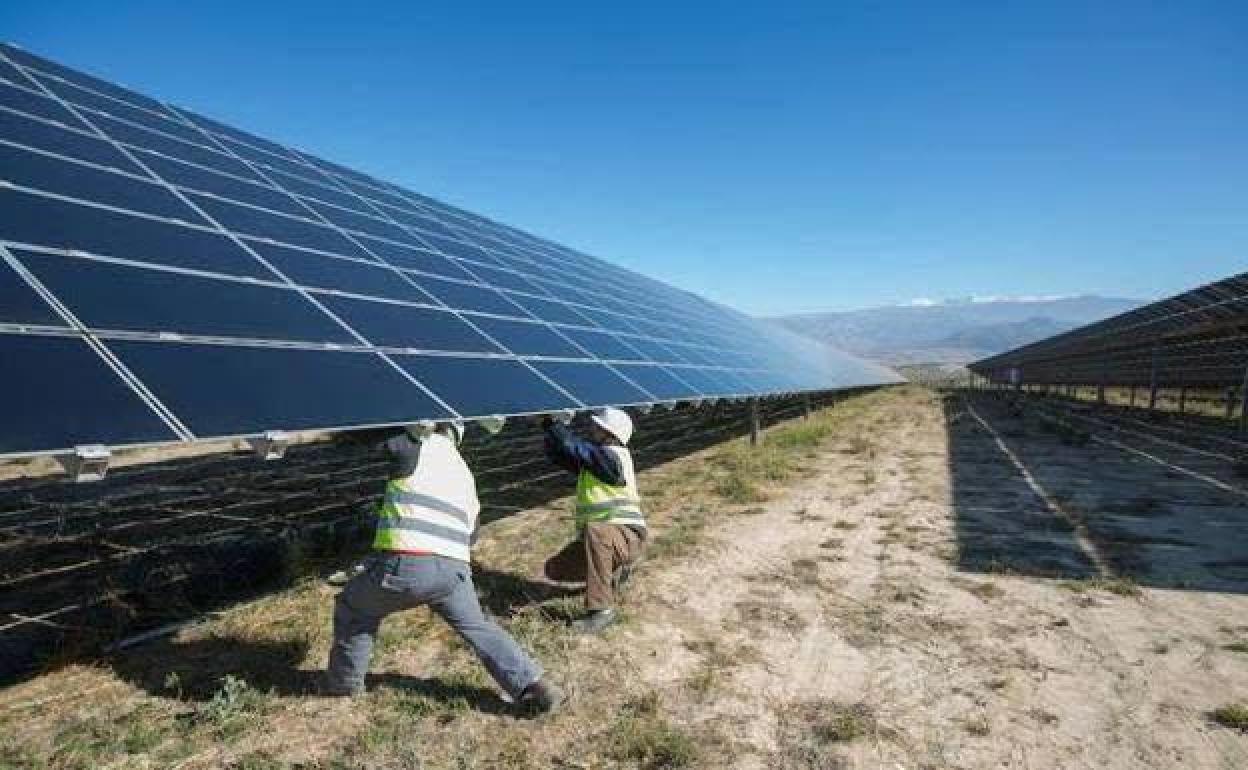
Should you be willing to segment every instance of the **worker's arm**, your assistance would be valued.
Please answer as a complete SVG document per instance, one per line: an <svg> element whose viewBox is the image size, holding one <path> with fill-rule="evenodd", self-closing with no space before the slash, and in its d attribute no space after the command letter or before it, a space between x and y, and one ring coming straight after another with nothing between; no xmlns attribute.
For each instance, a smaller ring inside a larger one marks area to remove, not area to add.
<svg viewBox="0 0 1248 770"><path fill-rule="evenodd" d="M616 457L600 445L582 439L574 434L564 425L547 418L543 423L545 434L545 450L548 457L558 466L575 473L587 470L604 483L615 486L623 483L622 469Z"/></svg>

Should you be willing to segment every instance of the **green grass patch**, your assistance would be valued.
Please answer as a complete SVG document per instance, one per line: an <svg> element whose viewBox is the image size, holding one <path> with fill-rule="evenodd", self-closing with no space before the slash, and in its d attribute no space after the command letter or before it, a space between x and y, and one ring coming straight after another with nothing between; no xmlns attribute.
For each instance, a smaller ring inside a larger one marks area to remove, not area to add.
<svg viewBox="0 0 1248 770"><path fill-rule="evenodd" d="M663 710L657 693L651 692L626 703L605 736L606 752L611 758L647 770L688 767L694 766L698 758L698 745L690 734L671 724Z"/></svg>

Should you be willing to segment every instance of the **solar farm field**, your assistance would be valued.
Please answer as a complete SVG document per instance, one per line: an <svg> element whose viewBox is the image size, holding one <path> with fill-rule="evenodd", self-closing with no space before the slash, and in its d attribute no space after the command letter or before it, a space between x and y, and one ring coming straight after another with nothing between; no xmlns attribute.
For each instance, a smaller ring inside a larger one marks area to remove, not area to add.
<svg viewBox="0 0 1248 770"><path fill-rule="evenodd" d="M1143 460L1127 448L1094 442L1075 450L1039 416L986 393L939 393L911 386L854 395L812 415L774 422L758 450L736 437L652 465L641 474L657 532L653 551L624 603L625 621L601 639L573 636L564 625L579 598L534 577L542 556L564 538L567 500L553 490L486 525L477 556L483 602L574 692L567 712L535 721L517 719L450 631L423 610L389 619L368 696L350 703L317 695L334 591L313 574L300 575L289 589L224 609L200 623L93 662L65 662L0 694L1 758L16 767L130 766L359 768L744 767L1090 767L1107 768L1238 767L1248 758L1248 736L1218 723L1234 717L1235 695L1248 686L1248 574L1241 488L1229 467L1200 462L1194 453L1130 439L1166 464Z"/></svg>

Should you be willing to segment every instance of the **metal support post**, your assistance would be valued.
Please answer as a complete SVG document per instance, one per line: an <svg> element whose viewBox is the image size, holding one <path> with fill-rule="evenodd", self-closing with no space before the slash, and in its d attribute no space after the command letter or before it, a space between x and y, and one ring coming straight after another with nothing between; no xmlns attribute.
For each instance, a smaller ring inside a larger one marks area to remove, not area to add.
<svg viewBox="0 0 1248 770"><path fill-rule="evenodd" d="M1239 432L1242 433L1248 432L1248 367L1246 367L1244 379L1241 388L1241 407L1239 423Z"/></svg>
<svg viewBox="0 0 1248 770"><path fill-rule="evenodd" d="M1178 413L1181 415L1185 413L1187 390L1187 385L1181 385L1179 390L1178 403Z"/></svg>
<svg viewBox="0 0 1248 770"><path fill-rule="evenodd" d="M1234 398L1235 396L1234 387L1227 387L1225 394L1225 415L1227 420L1233 419L1234 415Z"/></svg>
<svg viewBox="0 0 1248 770"><path fill-rule="evenodd" d="M1155 412L1157 402L1158 386L1158 356L1156 348L1154 348L1151 355L1150 376L1150 387L1148 407L1148 411L1151 413Z"/></svg>
<svg viewBox="0 0 1248 770"><path fill-rule="evenodd" d="M1131 384L1130 393L1129 406L1134 408L1136 404L1136 397L1137 387L1135 384Z"/></svg>
<svg viewBox="0 0 1248 770"><path fill-rule="evenodd" d="M808 419L811 417L812 409L810 394L803 394L802 398L803 412L803 418Z"/></svg>
<svg viewBox="0 0 1248 770"><path fill-rule="evenodd" d="M749 398L750 446L756 446L759 444L761 429L761 423L759 398Z"/></svg>

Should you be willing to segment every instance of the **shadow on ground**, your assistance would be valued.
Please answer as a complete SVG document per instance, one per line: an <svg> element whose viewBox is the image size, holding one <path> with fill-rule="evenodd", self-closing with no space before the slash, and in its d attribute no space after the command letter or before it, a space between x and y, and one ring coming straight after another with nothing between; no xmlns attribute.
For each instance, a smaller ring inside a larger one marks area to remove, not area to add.
<svg viewBox="0 0 1248 770"><path fill-rule="evenodd" d="M387 462L359 447L320 443L292 447L281 461L264 462L248 454L210 455L115 469L103 482L73 485L55 478L23 479L0 483L0 687L48 667L92 656L106 643L290 585L295 578L331 573L361 557L371 535L371 513L384 485ZM573 478L553 468L542 454L540 430L530 421L515 420L499 436L488 437L473 427L463 450L475 472L483 506L481 525L571 494ZM639 471L749 432L747 403L721 402L701 407L686 405L638 415L634 454ZM492 612L508 614L517 591L491 583L505 578L487 576L482 580L483 600ZM799 415L805 403L797 397L767 401L762 412L765 425ZM833 400L829 394L811 398L816 407Z"/></svg>
<svg viewBox="0 0 1248 770"><path fill-rule="evenodd" d="M1100 577L1123 577L1145 586L1236 593L1248 592L1248 499L1120 448L1092 441L1081 446L1057 432L1039 416L1045 405L998 394L965 392L944 398L953 507L956 515L958 563L963 570L1077 580ZM1229 465L1195 453L1149 444L1146 450L1159 458L1240 487ZM995 436L975 418L976 414L994 429Z"/></svg>

